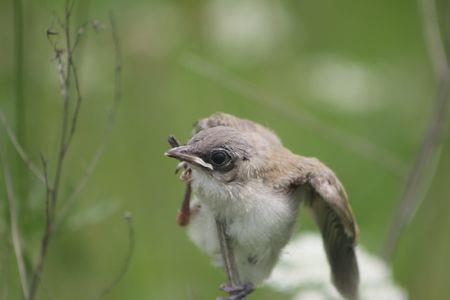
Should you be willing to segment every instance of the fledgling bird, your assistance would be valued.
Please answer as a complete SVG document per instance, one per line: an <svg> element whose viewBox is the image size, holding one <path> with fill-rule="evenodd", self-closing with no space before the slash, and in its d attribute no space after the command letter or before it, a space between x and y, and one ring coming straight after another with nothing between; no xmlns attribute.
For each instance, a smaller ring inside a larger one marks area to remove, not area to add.
<svg viewBox="0 0 450 300"><path fill-rule="evenodd" d="M257 285L269 276L276 263L283 248L288 242L294 231L300 204L308 207L321 232L325 249L331 269L331 279L338 290L345 298L353 300L358 299L359 272L355 252L355 243L358 233L358 228L343 186L333 172L317 159L296 155L284 147L278 137L270 130L254 122L223 113L217 113L196 123L193 131L193 135L186 145L174 147L165 154L179 160L189 176L189 192L192 187L193 197L190 206L190 220L188 226L188 234L195 244L210 256L216 264L221 265L222 261L215 220L219 219L224 220L227 225L227 232L230 237L239 274L244 283L241 287L231 287L242 291L226 299L243 299ZM182 223L186 224L188 216L184 215Z"/></svg>

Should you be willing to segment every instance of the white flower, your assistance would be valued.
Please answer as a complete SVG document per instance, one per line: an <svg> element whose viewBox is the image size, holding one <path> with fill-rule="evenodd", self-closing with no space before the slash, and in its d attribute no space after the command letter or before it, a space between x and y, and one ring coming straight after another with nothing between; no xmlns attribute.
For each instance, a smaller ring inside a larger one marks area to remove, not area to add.
<svg viewBox="0 0 450 300"><path fill-rule="evenodd" d="M343 112L350 113L357 113L371 111L377 108L382 104L378 95L379 87L379 79L375 71L367 65L353 61L350 61L335 55L319 55L311 60L311 69L309 73L309 84L310 92L319 100Z"/></svg>
<svg viewBox="0 0 450 300"><path fill-rule="evenodd" d="M210 42L214 49L227 58L237 60L241 63L249 60L258 58L263 59L272 55L274 51L278 51L282 43L286 40L289 33L290 25L290 18L288 12L283 5L275 1L261 0L216 0L208 2L205 12L207 24L205 31Z"/></svg>
<svg viewBox="0 0 450 300"><path fill-rule="evenodd" d="M284 251L277 266L274 270L271 277L267 282L270 287L281 292L294 293L293 300L327 300L342 299L332 284L330 278L330 272L325 253L323 247L321 238L318 234L308 233L304 233L294 238ZM368 300L382 299L386 300L404 300L408 299L406 292L393 281L391 272L387 265L379 258L358 247L357 252L361 280L360 287L361 300Z"/></svg>

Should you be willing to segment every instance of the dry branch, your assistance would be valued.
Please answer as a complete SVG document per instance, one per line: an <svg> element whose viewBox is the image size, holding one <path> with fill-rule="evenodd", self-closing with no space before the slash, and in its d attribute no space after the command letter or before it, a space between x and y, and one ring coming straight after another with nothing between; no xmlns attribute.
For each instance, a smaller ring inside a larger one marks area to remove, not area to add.
<svg viewBox="0 0 450 300"><path fill-rule="evenodd" d="M61 215L57 210L60 194L62 176L67 153L76 132L81 105L83 101L79 77L74 58L74 53L84 31L85 23L78 31L75 38L71 38L71 17L75 1L65 0L64 18L55 17L61 29L64 48L59 48L53 38L55 36L59 37L59 32L53 29L47 29L47 38L54 52L54 59L56 63L62 107L59 140L54 175L51 181L49 174L49 167L46 159L41 154L42 172L29 157L20 144L17 137L9 125L2 111L0 109L0 121L16 151L29 169L46 186L45 215L45 227L36 264L30 275L31 281L28 285L28 277L21 248L16 205L13 192L13 185L7 162L0 147L0 162L2 162L8 201L9 211L11 222L11 234L25 300L32 300L36 298L37 292L41 284L41 279L47 258L49 246L56 226L56 221L60 220L70 209L74 201L86 184L106 146L107 140L112 130L117 108L121 98L121 76L122 64L119 39L113 15L111 11L109 17L111 28L115 62L114 73L115 71L113 102L109 112L106 128L100 143L83 177L66 203ZM116 277L102 292L102 297L109 293L127 272L134 246L134 230L132 224L131 214L127 213L124 217L127 221L129 230L129 246L127 255L122 268ZM72 88L75 92L75 99L71 99L71 82L75 85Z"/></svg>
<svg viewBox="0 0 450 300"><path fill-rule="evenodd" d="M27 167L36 177L36 178L42 182L44 182L44 177L41 171L40 170L29 157L23 148L20 144L16 135L10 127L2 110L0 108L0 121L6 132L9 139L11 143L14 147L20 157Z"/></svg>
<svg viewBox="0 0 450 300"><path fill-rule="evenodd" d="M135 237L132 214L129 212L124 212L124 219L126 220L128 229L128 247L126 255L120 270L111 282L103 289L98 298L99 300L102 299L110 293L114 287L116 287L125 275L127 272L131 262L131 260L135 245Z"/></svg>
<svg viewBox="0 0 450 300"><path fill-rule="evenodd" d="M46 205L46 224L43 237L41 243L41 250L34 272L28 300L32 300L35 296L43 271L51 238L58 222L60 221L71 208L74 201L86 184L106 146L106 142L112 128L117 104L120 100L121 95L120 78L121 64L119 48L119 41L117 35L113 16L110 13L113 41L116 53L115 80L114 97L113 108L108 117L108 123L102 141L86 171L85 175L75 189L73 194L69 197L64 208L59 215L56 214L56 209L59 198L59 193L64 162L66 155L76 131L80 109L83 99L77 70L73 55L80 37L78 33L72 46L70 19L72 13L73 3L67 0L65 8L64 19L59 22L64 32L65 50L60 50L50 38L48 30L47 35L53 48L59 76L61 97L63 102L63 107L61 117L61 126L59 146L54 179L52 184L49 182L47 174L47 162L42 158L44 169L44 180L47 192ZM70 104L70 84L73 79L76 98L74 111L72 115L69 108ZM126 269L121 273L120 278L125 274Z"/></svg>
<svg viewBox="0 0 450 300"><path fill-rule="evenodd" d="M94 171L99 160L105 151L106 145L113 128L118 106L121 100L122 95L121 84L122 60L120 42L118 35L114 16L111 10L109 13L109 18L114 51L115 56L114 81L113 102L107 118L107 123L99 145L97 148L86 169L83 176L77 184L74 189L65 202L58 217L57 224L60 224L65 218L76 202L78 196L86 186L89 179ZM80 93L78 93L79 97L81 98Z"/></svg>
<svg viewBox="0 0 450 300"><path fill-rule="evenodd" d="M57 66L58 75L60 83L60 92L63 103L63 107L61 117L61 126L60 137L56 167L53 184L51 187L47 176L45 181L46 189L46 218L44 232L41 242L40 253L33 273L28 300L33 300L35 296L40 283L53 231L53 225L58 198L58 194L62 175L63 166L69 143L66 145L66 139L68 123L70 116L69 106L70 96L69 90L70 86L70 68L69 64L73 63L70 51L62 51L56 48L56 44L52 44L54 49ZM66 32L70 32L69 23L70 14L69 7L69 1L66 2L64 25L66 29L65 39L69 41L70 37ZM65 52L67 56L65 63L63 58ZM70 47L70 42L65 43Z"/></svg>
<svg viewBox="0 0 450 300"><path fill-rule="evenodd" d="M440 149L443 137L442 133L448 112L448 106L450 90L450 83L448 59L446 53L443 39L440 30L435 0L419 0L419 8L422 12L423 28L423 32L428 53L437 81L436 96L428 122L426 131L422 139L417 156L413 163L407 178L403 194L399 200L388 231L388 235L382 249L382 257L387 260L391 259L397 247L399 241L404 231L414 216L423 201L435 175L436 170L440 157Z"/></svg>
<svg viewBox="0 0 450 300"><path fill-rule="evenodd" d="M25 261L23 255L21 241L21 237L18 224L18 216L16 204L16 200L14 196L13 186L12 179L9 166L6 158L3 151L2 145L0 140L0 162L2 165L3 173L5 184L9 211L10 223L11 236L17 264L18 268L19 276L22 289L24 297L28 299L29 292L29 288L27 271Z"/></svg>

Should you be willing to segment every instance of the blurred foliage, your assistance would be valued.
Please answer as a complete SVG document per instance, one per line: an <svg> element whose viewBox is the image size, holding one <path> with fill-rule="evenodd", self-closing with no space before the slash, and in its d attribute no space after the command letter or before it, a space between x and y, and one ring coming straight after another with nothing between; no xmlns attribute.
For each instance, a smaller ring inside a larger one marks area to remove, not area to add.
<svg viewBox="0 0 450 300"><path fill-rule="evenodd" d="M307 111L329 126L365 138L394 155L402 162L404 175L417 149L434 96L435 85L423 41L420 18L415 1L404 0L394 1L279 1L261 0L167 1L79 0L76 6L74 26L95 18L107 25L107 12L111 7L116 13L124 58L123 81L123 101L106 152L72 212L52 243L39 299L89 299L95 297L120 268L127 246L127 228L121 216L123 210L133 211L136 236L136 246L129 272L107 299L212 299L218 295L218 284L225 279L221 270L211 267L208 259L189 242L183 230L175 225L175 216L181 201L183 186L173 174L174 162L162 156L168 146L166 138L171 133L187 141L193 121L217 111L223 111L260 122L274 129L290 149L300 154L318 157L334 169L345 184L361 229L360 243L373 251L378 251L386 232L395 202L401 194L404 178L389 171L382 162L368 159L364 153L354 153L345 145L329 138L325 131L314 126L301 126L280 112L248 98L247 87L273 100L275 106L288 105L300 112ZM56 69L45 33L55 22L51 11L62 12L62 1L23 1L24 33L24 110L15 111L14 21L12 1L0 1L0 106L16 129L22 125L24 146L32 158L39 163L39 153L53 157L58 135L60 104ZM408 289L412 299L450 299L450 223L449 212L450 142L447 129L441 163L428 195L400 244L394 260L394 273L397 280ZM88 30L77 57L84 97L80 123L65 167L63 196L70 193L98 145L111 103L113 82L113 50L108 32ZM10 147L8 152L16 177L26 178L18 184L21 230L28 260L34 262L43 226L44 190L26 171ZM0 299L19 299L19 288L12 249L8 240L7 218L3 185L1 185L0 254ZM198 58L219 67L242 83L244 88L232 88L194 70L189 64L189 57ZM251 299L288 299L264 287L256 291ZM309 218L299 220L299 227L312 228ZM440 13L445 14L445 1L439 1ZM8 143L1 130L1 141Z"/></svg>

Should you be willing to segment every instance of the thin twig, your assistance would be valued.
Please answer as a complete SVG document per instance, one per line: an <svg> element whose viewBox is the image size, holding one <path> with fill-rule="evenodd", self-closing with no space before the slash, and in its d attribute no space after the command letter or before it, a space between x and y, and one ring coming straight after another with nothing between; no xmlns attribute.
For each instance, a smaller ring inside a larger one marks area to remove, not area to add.
<svg viewBox="0 0 450 300"><path fill-rule="evenodd" d="M423 33L429 58L432 65L435 76L439 81L448 77L449 69L448 59L446 54L445 45L440 28L439 23L435 0L418 0L419 9L421 10L423 23Z"/></svg>
<svg viewBox="0 0 450 300"><path fill-rule="evenodd" d="M63 102L63 109L61 117L62 118L61 123L60 141L57 160L56 169L52 191L51 199L51 203L52 211L54 207L55 207L59 189L59 185L62 173L62 169L66 152L67 152L66 141L66 137L68 124L69 114L69 82L67 77L70 73L65 73L64 69L69 69L69 67L64 65L64 62L62 61L61 54L56 53L57 64L60 81L60 87L61 95Z"/></svg>
<svg viewBox="0 0 450 300"><path fill-rule="evenodd" d="M105 150L107 138L103 137L101 142L99 146L96 150L86 169L85 170L84 174L80 180L75 187L72 193L68 197L64 203L57 217L57 220L55 225L57 228L65 218L69 212L73 207L79 195L86 186L90 178L93 173L98 162Z"/></svg>
<svg viewBox="0 0 450 300"><path fill-rule="evenodd" d="M300 110L287 102L270 96L266 92L262 92L259 88L254 87L220 68L220 67L209 62L200 57L192 55L186 55L182 57L182 65L189 70L219 84L225 88L233 92L242 96L247 100L269 108L281 114L305 128L319 132L323 136L329 139L343 147L371 161L381 165L384 168L400 178L404 175L406 169L404 163L395 155L389 151L375 144L370 140L366 138L337 128L333 124L328 124L311 113L304 110Z"/></svg>
<svg viewBox="0 0 450 300"><path fill-rule="evenodd" d="M11 175L7 160L4 154L1 143L0 145L0 162L3 167L3 172L9 209L10 225L11 235L18 268L19 276L22 289L24 297L27 299L29 294L28 276L24 258L23 255L21 241L21 236L19 231L18 222L18 216L15 197L14 198L13 184Z"/></svg>
<svg viewBox="0 0 450 300"><path fill-rule="evenodd" d="M74 43L73 44L72 49L72 53L75 53L75 51L81 40L81 37L85 35L85 32L89 23L89 21L86 21L78 28Z"/></svg>
<svg viewBox="0 0 450 300"><path fill-rule="evenodd" d="M30 171L36 176L36 178L42 182L44 182L44 177L41 171L40 170L33 162L29 157L19 142L17 137L10 127L2 110L0 108L0 119L1 123L4 128L11 143L12 144L22 160Z"/></svg>
<svg viewBox="0 0 450 300"><path fill-rule="evenodd" d="M25 32L24 27L24 6L22 0L13 0L14 24L14 33L13 37L14 41L14 52L15 64L14 68L15 78L14 86L15 90L15 130L18 143L25 146L26 128L26 101L25 94L27 90L26 82L24 79L26 61L24 58L29 48L24 47ZM29 183L28 176L25 169L18 165L16 165L16 181L18 188L18 198L24 197L27 184Z"/></svg>
<svg viewBox="0 0 450 300"><path fill-rule="evenodd" d="M70 141L67 137L69 126L70 111L69 110L70 95L69 91L70 87L70 76L73 62L71 49L70 24L70 18L74 2L70 3L70 1L66 0L64 23L66 50L65 48L66 59L65 64L62 57L63 53L53 44L60 83L60 91L63 104L61 119L61 126L59 146L54 179L51 189L47 179L46 183L48 195L46 205L46 223L43 236L41 242L40 254L37 261L36 267L33 273L31 285L28 300L34 299L41 280L42 274L44 268L49 246L53 232L56 208L63 167L67 151L70 145ZM73 133L69 132L70 137Z"/></svg>
<svg viewBox="0 0 450 300"><path fill-rule="evenodd" d="M38 288L41 281L42 274L44 267L50 241L53 231L53 214L51 202L51 196L52 194L48 184L48 179L46 179L46 188L47 192L46 197L46 222L44 230L44 234L41 241L40 253L33 274L32 278L32 282L30 288L29 296L26 300L33 300L35 297Z"/></svg>
<svg viewBox="0 0 450 300"><path fill-rule="evenodd" d="M74 112L72 116L71 125L69 130L69 134L68 139L66 142L66 148L68 148L71 142L76 130L79 112L80 110L81 104L83 100L81 92L80 84L79 82L77 69L72 57L71 56L71 60L69 64L69 67L72 71L73 76L75 85L76 95L77 95L76 99L75 108Z"/></svg>
<svg viewBox="0 0 450 300"><path fill-rule="evenodd" d="M121 47L115 19L114 14L112 10L110 10L109 13L109 18L111 29L112 38L115 52L115 59L116 63L115 68L115 82L116 80L115 89L116 87L115 94L115 101L116 103L120 101L121 97L121 86L120 82L121 82L122 59Z"/></svg>
<svg viewBox="0 0 450 300"><path fill-rule="evenodd" d="M23 6L22 1L13 1L14 19L14 43L15 65L15 99L16 105L15 109L16 113L16 127L18 139L21 143L24 143L25 121L24 113L25 111L25 104L24 91L26 90L25 86L24 77L24 29Z"/></svg>
<svg viewBox="0 0 450 300"><path fill-rule="evenodd" d="M122 94L121 85L122 58L121 54L120 41L118 35L114 16L112 11L110 11L109 16L113 46L115 54L115 66L114 71L115 75L113 97L112 105L107 118L107 123L99 145L96 150L85 171L83 176L75 187L73 191L68 197L63 206L58 216L57 225L63 221L75 203L79 194L80 194L87 184L89 179L93 173L98 162L104 152L110 135L114 125L118 106L121 101Z"/></svg>
<svg viewBox="0 0 450 300"><path fill-rule="evenodd" d="M126 255L121 268L119 272L116 276L102 291L98 297L98 299L102 299L106 296L111 292L113 288L117 286L126 274L129 268L131 261L135 245L135 236L132 215L130 212L124 212L124 219L126 220L128 227L128 247Z"/></svg>
<svg viewBox="0 0 450 300"><path fill-rule="evenodd" d="M434 177L440 157L440 151L443 136L442 132L446 121L450 90L449 66L445 50L444 42L441 35L435 1L433 0L419 0L419 7L422 12L423 24L423 31L427 49L437 81L437 90L435 102L427 125L427 129L422 139L418 154L412 165L410 172L407 179L402 197L399 201L389 228L388 235L382 249L382 257L387 260L391 259L397 247L399 241L404 231L414 216L416 211L424 200L426 193L429 189Z"/></svg>
<svg viewBox="0 0 450 300"><path fill-rule="evenodd" d="M51 211L50 202L51 188L48 177L48 164L46 160L42 154L41 157L41 161L43 166L45 182L46 192L46 220L50 220L51 218Z"/></svg>
<svg viewBox="0 0 450 300"><path fill-rule="evenodd" d="M75 109L73 115L72 114L71 126L70 126L68 139L66 143L66 148L68 148L75 133L77 125L78 117L81 105L83 99L80 86L77 69L73 56L75 50L80 40L81 35L79 29L78 29L73 46L71 47L70 36L67 37L67 43L66 45L67 49L71 49L68 52L68 66L71 71L73 75L75 85L76 97ZM70 19L67 19L66 31L66 35L69 34L70 29L69 24ZM80 28L84 28L87 23L86 21ZM73 7L73 3L76 1L73 1L72 5Z"/></svg>
<svg viewBox="0 0 450 300"><path fill-rule="evenodd" d="M60 144L58 154L58 160L56 168L56 172L53 186L50 186L47 175L46 164L44 164L45 176L45 182L47 194L46 199L46 214L44 234L41 241L41 247L40 252L33 275L30 288L29 300L33 300L36 294L43 271L48 248L53 231L53 222L58 194L59 182L61 178L62 165L63 163L66 149L64 143L67 126L67 120L69 112L68 108L69 96L69 92L64 70L64 63L61 57L61 52L55 52L56 57L58 72L60 83L60 88L61 96L64 102L63 107L62 122Z"/></svg>
<svg viewBox="0 0 450 300"><path fill-rule="evenodd" d="M41 155L44 172L42 173L26 155L6 121L4 115L0 112L1 121L18 153L27 165L46 186L46 221L39 254L31 279L31 284L27 290L26 299L33 300L40 285L50 242L54 231L57 218L56 210L65 158L76 130L80 109L83 99L77 70L73 56L82 34L78 32L73 44L71 36L71 15L75 1L66 0L63 20L57 17L56 18L64 33L65 49L60 49L50 37L59 34L51 29L47 30L47 37L54 51L58 74L62 104L60 135L53 184L49 181L47 160ZM108 121L102 141L86 171L86 175L77 187L71 199L75 197L83 188L103 152L115 118L116 109L121 97L121 80L120 73L122 68L119 42L112 13L110 13L110 18L112 30L112 37L115 50L116 63L115 68L114 98L112 108L108 115ZM117 284L126 272L131 257L130 253L124 268L112 284L105 290L104 294L108 293L113 286ZM70 84L73 79L76 98L74 112L70 112ZM126 215L130 228L130 252L134 245L134 234L131 224L131 216Z"/></svg>

